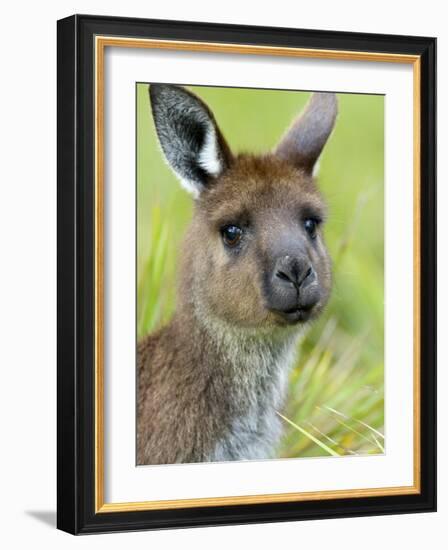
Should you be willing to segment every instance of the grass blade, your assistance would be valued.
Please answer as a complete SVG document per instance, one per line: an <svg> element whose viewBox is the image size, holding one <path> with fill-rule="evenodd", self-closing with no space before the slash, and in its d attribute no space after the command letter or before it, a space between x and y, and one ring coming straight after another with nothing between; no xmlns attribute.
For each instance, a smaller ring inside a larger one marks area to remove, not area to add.
<svg viewBox="0 0 448 550"><path fill-rule="evenodd" d="M308 438L312 440L318 446L329 454L333 456L340 456L340 454L335 451L314 436L306 430L302 428L287 418L277 411L276 411L278 416Z"/></svg>

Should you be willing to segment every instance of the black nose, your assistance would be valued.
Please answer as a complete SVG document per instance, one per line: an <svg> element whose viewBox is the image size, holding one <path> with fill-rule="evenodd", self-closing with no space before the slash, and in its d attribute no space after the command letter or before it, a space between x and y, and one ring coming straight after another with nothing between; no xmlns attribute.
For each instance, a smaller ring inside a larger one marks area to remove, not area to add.
<svg viewBox="0 0 448 550"><path fill-rule="evenodd" d="M278 258L275 265L274 274L276 278L281 280L290 285L293 285L298 291L305 282L308 283L312 281L315 277L315 272L309 261L305 258L298 258L287 255Z"/></svg>

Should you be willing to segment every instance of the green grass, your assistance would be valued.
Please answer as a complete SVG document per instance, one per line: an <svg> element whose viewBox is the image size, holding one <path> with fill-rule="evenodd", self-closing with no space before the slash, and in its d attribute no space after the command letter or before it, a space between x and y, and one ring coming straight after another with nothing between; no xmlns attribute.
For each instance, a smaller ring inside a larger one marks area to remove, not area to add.
<svg viewBox="0 0 448 550"><path fill-rule="evenodd" d="M384 190L383 186L384 116L384 97L339 93L339 115L335 130L322 156L318 182L329 205L329 217L324 234L333 260L334 282L332 297L323 315L312 326L300 344L297 363L291 373L288 404L284 411L280 411L286 432L277 455L284 457L306 457L340 455L360 455L384 452L384 283ZM145 334L168 322L175 308L175 284L179 245L191 215L192 200L180 186L160 154L150 113L147 86L139 83L137 91L137 269L138 273L137 308L138 336ZM197 87L193 88L211 107L224 133L234 151L261 152L272 148L309 97L309 93Z"/></svg>

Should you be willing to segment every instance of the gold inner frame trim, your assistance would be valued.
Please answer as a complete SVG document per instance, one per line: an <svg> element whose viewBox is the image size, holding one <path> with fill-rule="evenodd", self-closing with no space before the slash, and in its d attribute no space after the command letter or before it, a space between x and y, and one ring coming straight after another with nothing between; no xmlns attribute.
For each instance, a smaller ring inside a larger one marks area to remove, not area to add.
<svg viewBox="0 0 448 550"><path fill-rule="evenodd" d="M110 36L96 36L94 48L95 60L95 324L95 393L95 477L95 513L104 513L250 504L309 501L322 500L416 494L420 494L421 466L420 447L421 437L420 414L420 249L421 244L420 195L420 157L421 153L420 134L421 107L420 96L421 77L419 56L386 53L262 46L239 44L129 38ZM108 503L104 502L104 56L106 47L143 48L165 50L294 57L337 60L401 63L413 64L413 226L414 247L413 252L414 343L413 356L413 460L413 485L409 486L270 494L133 502Z"/></svg>

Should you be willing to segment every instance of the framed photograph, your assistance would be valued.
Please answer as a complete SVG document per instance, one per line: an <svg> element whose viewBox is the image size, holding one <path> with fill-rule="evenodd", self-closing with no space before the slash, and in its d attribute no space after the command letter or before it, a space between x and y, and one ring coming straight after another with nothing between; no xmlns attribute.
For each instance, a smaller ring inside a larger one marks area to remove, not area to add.
<svg viewBox="0 0 448 550"><path fill-rule="evenodd" d="M435 72L436 39L77 15L58 21L58 527L73 534L433 511L436 507L436 419Z"/></svg>

